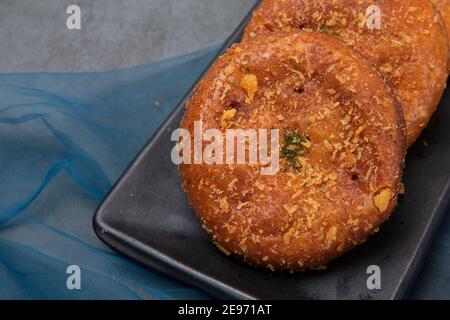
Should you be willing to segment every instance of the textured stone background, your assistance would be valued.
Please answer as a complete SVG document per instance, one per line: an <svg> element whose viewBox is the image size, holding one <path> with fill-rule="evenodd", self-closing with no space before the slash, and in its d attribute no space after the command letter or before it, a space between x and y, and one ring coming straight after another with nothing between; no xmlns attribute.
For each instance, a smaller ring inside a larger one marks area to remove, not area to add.
<svg viewBox="0 0 450 320"><path fill-rule="evenodd" d="M1 0L0 5L0 72L69 71L101 71L141 64L193 51L222 42L235 28L254 4L256 0L37 0ZM66 25L66 7L72 4L80 5L82 13L82 30L67 30Z"/></svg>

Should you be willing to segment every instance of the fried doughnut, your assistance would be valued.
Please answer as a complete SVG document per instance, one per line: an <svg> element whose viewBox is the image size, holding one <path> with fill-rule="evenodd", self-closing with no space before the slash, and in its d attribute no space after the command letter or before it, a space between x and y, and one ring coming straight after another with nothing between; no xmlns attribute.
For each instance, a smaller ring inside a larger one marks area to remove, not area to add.
<svg viewBox="0 0 450 320"><path fill-rule="evenodd" d="M395 93L402 106L407 126L407 145L409 146L415 141L429 121L438 104L445 87L447 77L448 45L445 27L439 14L428 0L313 0L265 0L255 13L246 30L244 39L250 38L258 33L282 29L287 30L312 29L336 37L360 53L375 66ZM367 15L367 10L375 5L380 9L381 16L380 25L376 25L375 15Z"/></svg>
<svg viewBox="0 0 450 320"><path fill-rule="evenodd" d="M371 65L357 53L332 37L316 32L269 33L233 46L215 62L198 86L189 102L180 128L193 134L196 121L201 121L203 131L220 128L224 141L227 129L279 129L280 170L274 175L261 175L259 164L180 164L182 184L191 205L215 243L223 252L239 256L249 263L274 269L302 270L320 267L366 240L390 216L396 205L405 151L406 132L400 106Z"/></svg>
<svg viewBox="0 0 450 320"><path fill-rule="evenodd" d="M450 40L450 0L431 0L431 1L435 6L441 14L447 28L447 33ZM450 61L449 63L449 72L450 70Z"/></svg>

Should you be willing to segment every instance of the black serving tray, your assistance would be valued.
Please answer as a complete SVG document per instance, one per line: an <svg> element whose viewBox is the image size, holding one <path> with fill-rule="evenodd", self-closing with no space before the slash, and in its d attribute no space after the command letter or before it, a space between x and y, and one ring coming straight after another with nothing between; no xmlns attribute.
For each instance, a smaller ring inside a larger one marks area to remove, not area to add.
<svg viewBox="0 0 450 320"><path fill-rule="evenodd" d="M439 108L425 132L408 153L404 181L406 188L406 195L391 219L383 225L380 232L363 245L331 263L327 270L292 274L285 272L274 273L264 269L250 267L234 258L225 256L212 244L208 235L202 230L194 213L188 205L185 194L181 188L178 170L171 160L170 155L173 144L170 138L172 131L177 128L183 115L185 102L191 93L183 100L130 166L98 209L93 221L95 232L102 241L113 249L148 266L200 289L215 297L225 299L404 299L421 266L433 236L444 214L449 199L450 171L450 91L447 89ZM367 269L369 265L378 265L381 269L382 290L369 290L366 283L368 278ZM227 42L223 50L240 39L250 14Z"/></svg>

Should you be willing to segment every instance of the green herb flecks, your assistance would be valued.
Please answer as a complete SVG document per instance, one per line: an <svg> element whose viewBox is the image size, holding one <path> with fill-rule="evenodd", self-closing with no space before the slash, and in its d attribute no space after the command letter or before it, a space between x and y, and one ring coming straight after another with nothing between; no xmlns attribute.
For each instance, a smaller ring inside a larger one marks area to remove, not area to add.
<svg viewBox="0 0 450 320"><path fill-rule="evenodd" d="M285 135L284 140L284 144L281 151L282 157L284 157L289 165L296 170L301 169L301 164L300 160L307 152L307 148L304 146L309 143L310 139L309 137L299 134L297 130L288 130Z"/></svg>
<svg viewBox="0 0 450 320"><path fill-rule="evenodd" d="M330 36L337 36L338 34L337 32L332 30L329 26L325 25L323 25L320 29L320 31Z"/></svg>

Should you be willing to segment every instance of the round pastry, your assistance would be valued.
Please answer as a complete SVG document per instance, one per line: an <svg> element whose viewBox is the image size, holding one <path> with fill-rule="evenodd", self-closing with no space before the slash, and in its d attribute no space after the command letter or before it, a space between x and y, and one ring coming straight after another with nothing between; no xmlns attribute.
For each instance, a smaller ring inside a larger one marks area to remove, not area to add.
<svg viewBox="0 0 450 320"><path fill-rule="evenodd" d="M239 163L226 152L228 162L219 157L215 163L180 164L183 187L188 195L189 202L199 217L203 226L223 252L239 256L249 263L274 269L301 270L318 268L367 239L390 216L396 205L405 151L405 131L401 108L387 89L384 82L367 62L354 51L331 37L315 32L279 32L258 36L251 40L233 46L215 62L198 86L190 101L180 127L191 134L189 143L194 144L196 130L219 130L220 136L215 137L215 141L224 141L228 148L230 130L256 130L260 139L264 129L271 133L267 139L258 140L258 148L267 149L261 141L268 141L279 133L278 144L266 151L269 155L279 154L278 171L263 175L261 170L268 162ZM179 140L184 158L194 159L194 148L185 148L187 142ZM208 144L202 144L203 151L207 152Z"/></svg>
<svg viewBox="0 0 450 320"><path fill-rule="evenodd" d="M288 31L304 29L317 30L337 38L360 53L375 66L395 93L402 106L407 127L407 145L409 146L414 142L428 122L438 104L445 87L447 77L448 45L445 26L438 12L428 0L314 0L265 0L254 15L246 30L244 38L250 38L259 33L281 29Z"/></svg>
<svg viewBox="0 0 450 320"><path fill-rule="evenodd" d="M431 1L435 6L441 14L447 28L447 33L450 38L450 0L431 0ZM450 62L449 64L449 71L450 69Z"/></svg>

